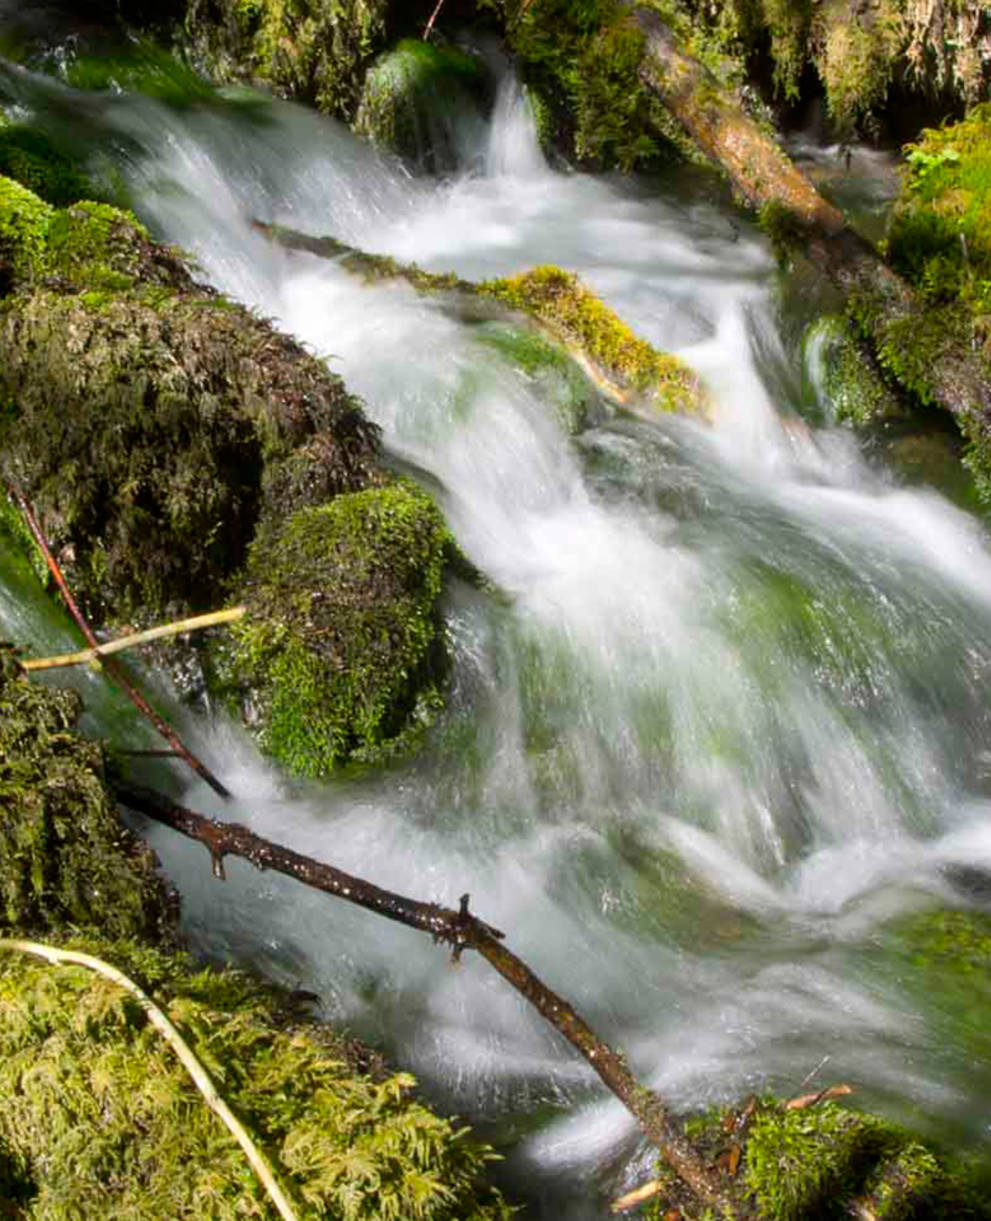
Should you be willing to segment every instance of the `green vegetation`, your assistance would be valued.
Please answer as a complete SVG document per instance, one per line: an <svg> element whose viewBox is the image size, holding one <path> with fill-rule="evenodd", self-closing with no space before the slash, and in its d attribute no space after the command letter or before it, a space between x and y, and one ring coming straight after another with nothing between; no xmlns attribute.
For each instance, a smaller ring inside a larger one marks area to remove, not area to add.
<svg viewBox="0 0 991 1221"><path fill-rule="evenodd" d="M396 152L434 172L457 166L457 150L452 146L454 117L483 110L490 98L491 89L483 62L452 46L440 46L417 39L406 39L377 59L366 74L354 129L377 144Z"/></svg>
<svg viewBox="0 0 991 1221"><path fill-rule="evenodd" d="M852 331L846 319L836 315L826 315L807 328L804 340L806 355L818 363L822 382L820 387L832 419L849 422L861 426L903 418L908 414L890 387L883 381L862 342Z"/></svg>
<svg viewBox="0 0 991 1221"><path fill-rule="evenodd" d="M387 0L188 0L184 29L185 39L194 62L202 65L212 79L225 83L246 80L267 85L275 91L350 122L354 119L366 69L384 42Z"/></svg>
<svg viewBox="0 0 991 1221"><path fill-rule="evenodd" d="M621 397L641 397L661 411L705 412L704 392L693 372L676 357L659 352L635 335L608 306L581 284L577 277L554 266L541 266L507 279L483 282L477 290L536 318L577 357L586 357L614 385L613 393Z"/></svg>
<svg viewBox="0 0 991 1221"><path fill-rule="evenodd" d="M53 143L50 137L38 129L25 125L0 125L0 174L15 180L52 205L63 206L81 199L96 198L97 189L74 159Z"/></svg>
<svg viewBox="0 0 991 1221"><path fill-rule="evenodd" d="M109 935L158 939L168 933L174 913L166 889L155 874L153 854L123 827L104 783L105 758L101 746L78 737L73 731L82 703L74 692L48 688L22 679L12 653L0 646L0 925L40 931L72 925L98 925Z"/></svg>
<svg viewBox="0 0 991 1221"><path fill-rule="evenodd" d="M439 700L437 685L446 664L437 606L450 537L437 506L411 483L403 482L337 497L328 504L300 509L284 522L267 524L252 548L247 568L248 617L235 627L234 673L251 691L250 702L261 710L261 739L265 748L297 775L325 776L347 761L369 762L403 748L426 723Z"/></svg>
<svg viewBox="0 0 991 1221"><path fill-rule="evenodd" d="M780 1103L769 1102L757 1107L747 1132L743 1173L745 1186L764 1216L780 1221L812 1221L849 1215L850 1206L859 1201L861 1213L885 1221L905 1221L909 1218L950 1220L991 1216L991 1205L969 1186L967 1169L945 1160L898 1127L876 1117L854 1112L829 1102L801 1109L783 1110Z"/></svg>
<svg viewBox="0 0 991 1221"><path fill-rule="evenodd" d="M0 948L0 1168L0 1183L26 1217L56 1221L101 1216L147 1221L186 1216L229 1218L270 1216L263 1194L240 1149L200 1097L188 1076L129 994L84 968L52 966ZM357 1221L495 1221L511 1214L498 1195L479 1181L492 1152L467 1140L467 1132L432 1114L411 1095L413 1078L360 1064L361 1050L321 1027L301 1020L286 996L237 972L196 970L189 958L163 953L131 940L91 932L58 939L59 943L107 959L140 984L177 1025L229 1103L263 1147L284 1185L305 1208L305 1217Z"/></svg>
<svg viewBox="0 0 991 1221"><path fill-rule="evenodd" d="M154 243L131 216L107 205L84 202L57 212L18 185L0 179L0 232L8 233L8 267L20 289L0 306L0 395L14 407L0 416L0 449L4 471L13 472L22 491L43 509L46 528L55 546L76 552L70 578L94 610L119 618L160 614L171 603L205 610L222 595L226 579L242 564L265 497L287 494L280 464L292 457L299 478L324 497L363 486L375 475L376 433L338 379L298 345L240 307L195 287L179 254ZM26 291L43 272L45 288Z"/></svg>

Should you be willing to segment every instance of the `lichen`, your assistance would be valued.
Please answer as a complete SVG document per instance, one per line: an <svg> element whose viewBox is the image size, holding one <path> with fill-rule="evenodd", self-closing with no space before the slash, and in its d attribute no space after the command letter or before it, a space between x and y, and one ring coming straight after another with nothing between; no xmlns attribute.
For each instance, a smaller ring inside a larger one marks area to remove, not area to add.
<svg viewBox="0 0 991 1221"><path fill-rule="evenodd" d="M251 550L246 575L247 618L234 627L234 653L228 664L238 682L248 688L263 746L295 774L324 776L348 762L372 762L405 745L437 704L446 655L437 608L450 536L435 504L412 484L401 482L337 497L328 504L300 509L283 522L268 522Z"/></svg>
<svg viewBox="0 0 991 1221"><path fill-rule="evenodd" d="M5 1176L21 1217L58 1221L99 1216L146 1221L195 1215L225 1221L270 1215L264 1192L237 1144L198 1094L187 1073L129 995L83 967L54 967L22 954L0 950L0 1184ZM493 1151L468 1139L466 1130L429 1112L413 1095L413 1077L362 1065L360 1049L301 1017L289 997L234 971L198 970L188 958L162 953L130 940L89 933L60 939L66 945L108 959L141 985L179 1028L307 1217L367 1221L507 1221L511 1211L481 1177Z"/></svg>
<svg viewBox="0 0 991 1221"><path fill-rule="evenodd" d="M694 373L674 355L661 353L633 333L611 309L582 284L577 277L554 266L541 266L507 279L487 281L478 286L478 291L522 312L535 317L575 354L583 355L600 368L618 387L620 393L646 400L661 411L705 412L705 396Z"/></svg>
<svg viewBox="0 0 991 1221"><path fill-rule="evenodd" d="M480 119L491 100L491 89L483 62L453 46L429 44L419 39L406 39L377 59L366 73L354 129L380 146L400 154L420 168L434 173L458 167L457 123L463 123L465 116L474 112Z"/></svg>
<svg viewBox="0 0 991 1221"><path fill-rule="evenodd" d="M102 746L79 737L73 730L82 706L75 692L49 688L23 679L11 652L0 645L0 928L47 930L68 925L101 927L110 935L156 939L168 935L174 917L173 903L155 872L153 854L124 828L105 785L105 760Z"/></svg>

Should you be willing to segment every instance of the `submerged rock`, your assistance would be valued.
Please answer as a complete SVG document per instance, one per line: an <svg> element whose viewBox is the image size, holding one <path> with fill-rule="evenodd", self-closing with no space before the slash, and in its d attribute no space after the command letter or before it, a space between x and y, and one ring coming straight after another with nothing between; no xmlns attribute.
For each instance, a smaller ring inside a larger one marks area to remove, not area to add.
<svg viewBox="0 0 991 1221"><path fill-rule="evenodd" d="M886 385L868 351L843 317L838 315L826 315L809 326L805 333L803 345L805 360L822 406L832 420L863 426L904 418L909 414L893 390Z"/></svg>

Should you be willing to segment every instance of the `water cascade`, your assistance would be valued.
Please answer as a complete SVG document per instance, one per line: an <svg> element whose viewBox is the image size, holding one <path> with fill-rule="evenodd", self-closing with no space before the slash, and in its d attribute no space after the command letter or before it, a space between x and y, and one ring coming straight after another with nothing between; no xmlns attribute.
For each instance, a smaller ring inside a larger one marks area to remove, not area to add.
<svg viewBox="0 0 991 1221"><path fill-rule="evenodd" d="M907 487L863 454L850 431L809 425L801 416L800 373L779 337L772 258L763 240L727 208L669 184L616 181L553 170L542 160L525 103L510 80L498 98L485 152L470 172L441 181L413 178L333 124L285 104L175 111L138 97L105 98L100 123L141 215L158 236L192 251L206 280L303 338L364 398L391 454L436 495L464 551L503 593L499 598L454 585L445 611L455 659L448 707L419 756L373 777L318 786L287 782L229 720L181 713L182 728L235 793L237 816L262 833L390 888L450 905L469 890L473 908L630 1060L637 1074L686 1110L766 1088L794 1092L827 1056L826 1079L852 1081L864 1106L985 1140L991 1067L968 1054L975 1021L915 983L885 934L895 917L947 900L986 902L991 871L991 709L991 559L982 525L931 490ZM283 982L319 993L322 1015L376 1042L419 1076L429 1095L476 1122L506 1150L508 1183L539 1217L604 1217L609 1196L636 1181L647 1156L627 1115L550 1029L478 961L453 966L427 939L233 862L225 886L211 879L203 852L149 826L147 834L183 894L185 929L202 952L254 963ZM577 272L644 337L687 360L705 380L714 404L712 423L630 417L591 403L577 428L569 426L567 387L522 372L488 323L460 318L401 282L361 285L334 262L278 249L250 227L257 217L477 280L551 262ZM67 636L12 577L0 591L0 634L60 646ZM94 729L119 733L126 714L83 677ZM227 817L205 786L175 779L186 805Z"/></svg>

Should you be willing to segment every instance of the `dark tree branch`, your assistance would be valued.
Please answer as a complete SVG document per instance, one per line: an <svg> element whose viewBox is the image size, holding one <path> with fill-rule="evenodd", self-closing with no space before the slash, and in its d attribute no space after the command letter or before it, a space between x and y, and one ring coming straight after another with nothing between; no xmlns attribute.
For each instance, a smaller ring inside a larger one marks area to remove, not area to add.
<svg viewBox="0 0 991 1221"><path fill-rule="evenodd" d="M552 991L504 943L504 934L469 912L469 895L462 895L458 911L393 893L355 876L263 838L242 825L213 820L174 803L154 791L120 782L115 792L121 803L207 846L214 876L223 880L225 856L239 856L261 869L271 869L407 926L430 934L435 941L451 946L455 960L467 949L475 950L553 1025L589 1063L607 1087L622 1101L667 1162L701 1201L722 1210L721 1216L739 1218L748 1215L734 1198L726 1175L720 1168L706 1165L685 1136L664 1101L637 1081L622 1056L601 1040L566 1000Z"/></svg>
<svg viewBox="0 0 991 1221"><path fill-rule="evenodd" d="M225 799L231 796L229 791L198 758L191 753L168 723L154 710L142 694L133 685L120 665L112 657L103 657L100 664L149 721L160 735L168 741L173 751L219 795ZM42 553L71 614L91 648L99 650L99 643L74 598L29 502L14 486L5 481L7 491L19 508L37 545Z"/></svg>

